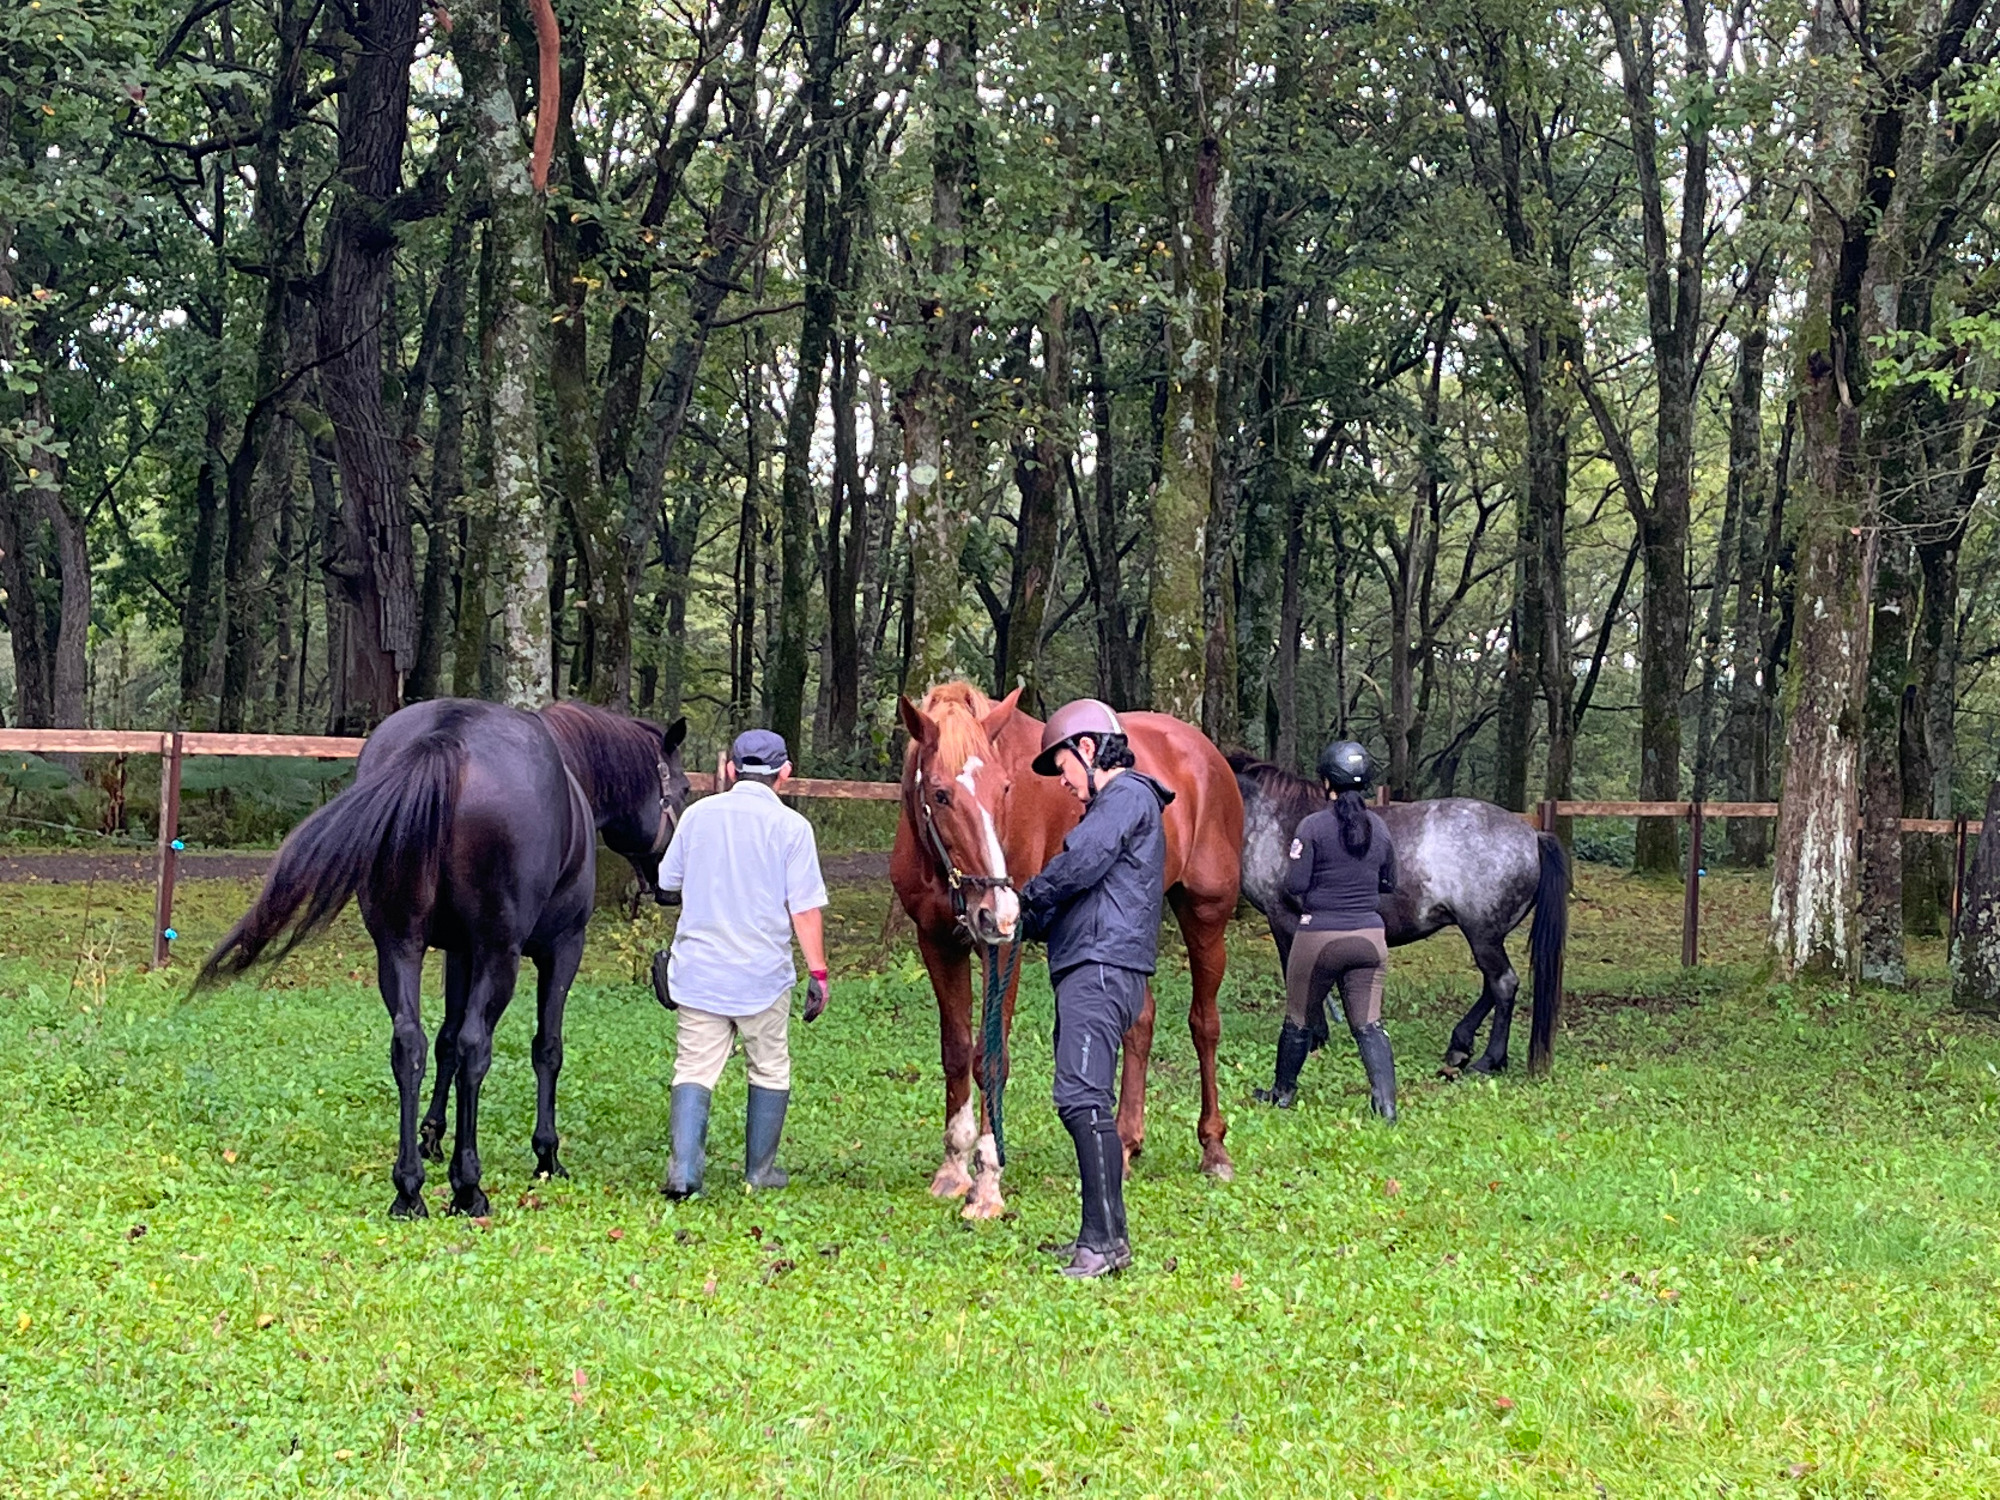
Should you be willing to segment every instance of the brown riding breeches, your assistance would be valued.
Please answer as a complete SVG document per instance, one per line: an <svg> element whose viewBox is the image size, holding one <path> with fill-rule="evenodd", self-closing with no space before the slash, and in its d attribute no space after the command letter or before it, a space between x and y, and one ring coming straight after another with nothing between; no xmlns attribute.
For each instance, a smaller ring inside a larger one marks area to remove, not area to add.
<svg viewBox="0 0 2000 1500"><path fill-rule="evenodd" d="M1387 954L1384 931L1380 926L1342 931L1300 928L1292 942L1287 969L1287 1021L1302 1030L1315 1003L1324 999L1338 981L1349 1028L1356 1031L1380 1021Z"/></svg>

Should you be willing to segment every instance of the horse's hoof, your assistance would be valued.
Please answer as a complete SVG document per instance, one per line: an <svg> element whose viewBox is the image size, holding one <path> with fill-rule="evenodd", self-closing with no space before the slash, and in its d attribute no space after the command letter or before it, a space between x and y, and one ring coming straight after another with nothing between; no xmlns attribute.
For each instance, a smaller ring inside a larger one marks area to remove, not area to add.
<svg viewBox="0 0 2000 1500"><path fill-rule="evenodd" d="M1488 1075L1506 1071L1508 1064L1504 1057L1497 1060L1487 1056L1483 1056L1471 1063L1468 1071L1475 1073Z"/></svg>
<svg viewBox="0 0 2000 1500"><path fill-rule="evenodd" d="M969 1196L961 1211L961 1217L968 1220L988 1220L1002 1217L1006 1211L1005 1202L996 1190L984 1195L976 1192Z"/></svg>
<svg viewBox="0 0 2000 1500"><path fill-rule="evenodd" d="M1441 1066L1441 1071L1447 1074L1454 1074L1464 1069L1471 1057L1470 1051L1452 1048L1447 1051Z"/></svg>
<svg viewBox="0 0 2000 1500"><path fill-rule="evenodd" d="M1232 1159L1225 1150L1218 1146L1204 1151L1204 1157L1201 1169L1204 1174L1220 1182L1232 1182L1236 1175Z"/></svg>
<svg viewBox="0 0 2000 1500"><path fill-rule="evenodd" d="M477 1218L482 1218L490 1216L490 1208L487 1196L482 1190L475 1188L469 1193L455 1193L452 1211L453 1215Z"/></svg>
<svg viewBox="0 0 2000 1500"><path fill-rule="evenodd" d="M404 1194L399 1192L390 1210L391 1217L397 1219L424 1219L429 1217L429 1211L420 1193Z"/></svg>
<svg viewBox="0 0 2000 1500"><path fill-rule="evenodd" d="M972 1180L964 1165L954 1161L947 1161L939 1168L930 1185L929 1191L935 1197L953 1199L965 1196L972 1188Z"/></svg>
<svg viewBox="0 0 2000 1500"><path fill-rule="evenodd" d="M544 1180L553 1179L568 1179L571 1175L567 1168L552 1156L539 1163L537 1171L538 1177Z"/></svg>

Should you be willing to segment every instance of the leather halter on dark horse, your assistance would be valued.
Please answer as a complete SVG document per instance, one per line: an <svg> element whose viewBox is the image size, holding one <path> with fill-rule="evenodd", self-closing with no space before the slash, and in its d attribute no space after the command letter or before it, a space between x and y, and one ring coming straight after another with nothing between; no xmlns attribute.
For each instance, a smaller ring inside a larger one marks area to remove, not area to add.
<svg viewBox="0 0 2000 1500"><path fill-rule="evenodd" d="M1506 937L1533 912L1534 922L1529 942L1533 993L1530 1071L1548 1068L1559 1005L1569 883L1568 861L1558 839L1532 829L1519 814L1477 799L1452 798L1377 806L1397 851L1397 890L1380 904L1390 947L1416 942L1454 924L1463 933L1483 980L1480 997L1454 1029L1443 1061L1447 1072L1505 1070L1518 980L1506 950ZM1268 918L1283 975L1298 922L1282 890L1286 858L1297 824L1328 803L1318 784L1240 751L1228 756L1244 798L1243 895ZM1494 1021L1487 1046L1477 1060L1471 1055L1479 1027L1491 1012ZM1310 1020L1315 1050L1328 1034L1323 1002Z"/></svg>
<svg viewBox="0 0 2000 1500"><path fill-rule="evenodd" d="M939 1004L946 1107L945 1156L931 1186L938 1196L966 1196L966 1217L991 1217L1003 1212L997 1110L1007 1075L1007 1037L1018 987L1016 882L1032 877L1060 847L1080 810L1058 784L1029 774L1042 725L1018 709L1018 692L996 703L968 683L948 682L932 688L920 706L905 699L899 707L911 741L904 768L902 808L891 865L892 885L913 922ZM1203 1170L1224 1178L1232 1174L1217 1090L1214 1056L1220 1027L1215 1003L1224 967L1223 936L1237 898L1241 837L1241 799L1224 759L1198 730L1160 714L1124 716L1139 766L1178 794L1166 817L1168 898L1187 941L1193 990L1189 1022L1202 1072L1202 1107L1198 1130ZM1118 1131L1132 1157L1143 1148L1145 1072L1155 1022L1151 1000L1126 1041ZM975 945L986 950L988 1004L975 1043L970 959Z"/></svg>
<svg viewBox="0 0 2000 1500"><path fill-rule="evenodd" d="M539 1172L566 1176L558 1155L554 1096L562 1060L562 1010L580 958L594 894L597 834L651 885L689 790L679 757L686 722L663 727L577 704L552 705L538 714L480 701L436 700L411 706L387 718L364 745L354 784L300 824L282 846L255 902L210 956L196 980L197 989L284 955L329 924L353 898L378 951L378 979L393 1028L392 1066L401 1099L393 1215L425 1215L423 1157L439 1152L446 1099L456 1091L456 1130L450 1172L454 1212L486 1214L477 1143L479 1089L491 1062L493 1029L511 999L522 955L537 967L536 1118L533 1141ZM427 949L445 951L446 1013L437 1035L438 1079L420 1142L418 1116L425 1050L419 988Z"/></svg>

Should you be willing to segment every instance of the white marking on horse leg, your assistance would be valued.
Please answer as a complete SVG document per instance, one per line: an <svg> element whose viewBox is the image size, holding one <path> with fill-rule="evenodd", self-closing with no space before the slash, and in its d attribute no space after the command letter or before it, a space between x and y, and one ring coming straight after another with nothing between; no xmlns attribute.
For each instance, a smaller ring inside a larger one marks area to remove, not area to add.
<svg viewBox="0 0 2000 1500"><path fill-rule="evenodd" d="M1006 1209L1000 1186L1001 1171L996 1143L990 1132L979 1136L975 1152L975 1169L973 1185L962 1211L962 1216L968 1219L985 1219L999 1217Z"/></svg>
<svg viewBox="0 0 2000 1500"><path fill-rule="evenodd" d="M969 1096L947 1123L945 1135L945 1158L933 1179L930 1190L934 1196L957 1198L967 1193L973 1185L967 1164L968 1154L973 1147L977 1136L977 1119L972 1101Z"/></svg>

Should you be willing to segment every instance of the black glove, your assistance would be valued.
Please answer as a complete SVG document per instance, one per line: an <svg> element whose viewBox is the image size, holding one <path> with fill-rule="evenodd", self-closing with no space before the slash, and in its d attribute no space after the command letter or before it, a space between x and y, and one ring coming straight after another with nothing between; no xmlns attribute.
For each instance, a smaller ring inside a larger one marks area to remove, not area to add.
<svg viewBox="0 0 2000 1500"><path fill-rule="evenodd" d="M658 950L652 959L652 982L656 997L664 1008L670 1011L678 1010L677 1002L671 997L669 987L669 973L670 953L666 950Z"/></svg>
<svg viewBox="0 0 2000 1500"><path fill-rule="evenodd" d="M1020 892L1020 925L1019 936L1021 941L1037 941L1045 939L1055 911L1030 893L1031 887Z"/></svg>
<svg viewBox="0 0 2000 1500"><path fill-rule="evenodd" d="M806 998L803 1013L804 1022L811 1023L823 1013L830 999L830 981L823 971L809 976L807 983Z"/></svg>

